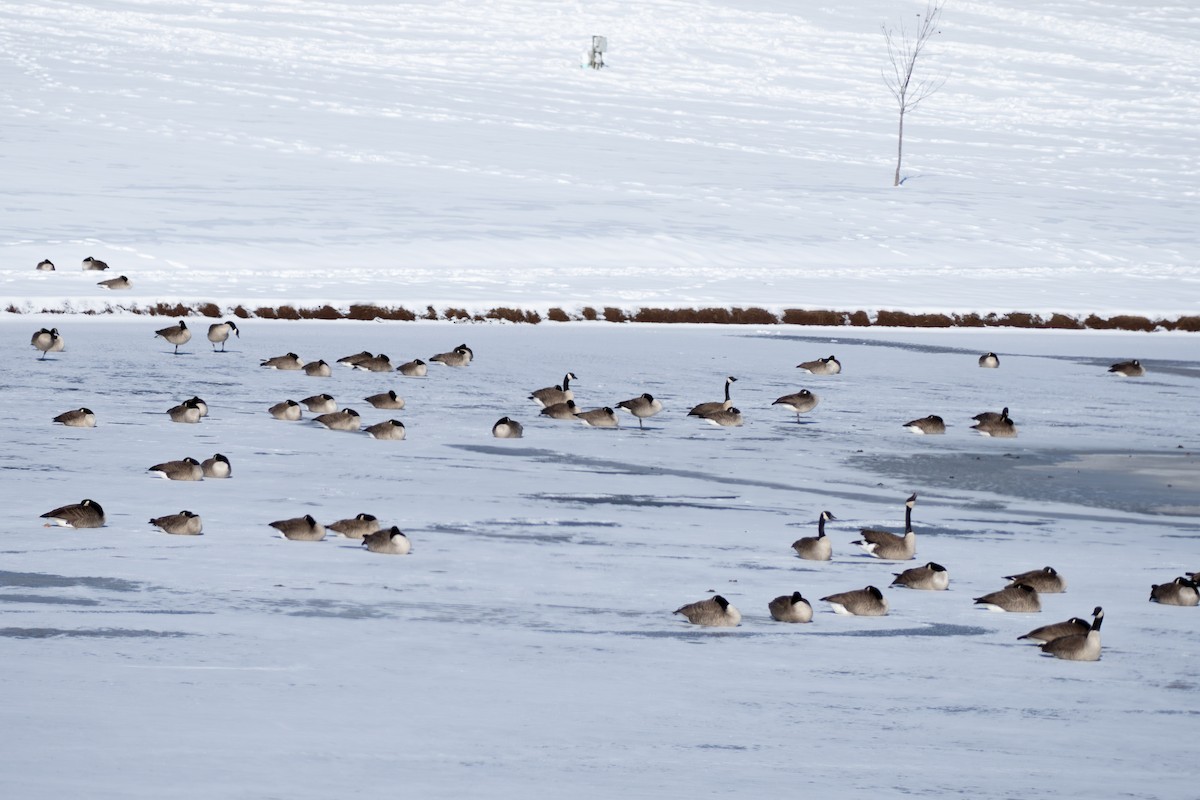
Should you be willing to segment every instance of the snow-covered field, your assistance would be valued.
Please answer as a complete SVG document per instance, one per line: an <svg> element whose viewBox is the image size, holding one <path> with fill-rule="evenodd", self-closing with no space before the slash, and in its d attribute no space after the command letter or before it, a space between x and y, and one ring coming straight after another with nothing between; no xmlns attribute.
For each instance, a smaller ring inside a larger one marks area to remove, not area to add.
<svg viewBox="0 0 1200 800"><path fill-rule="evenodd" d="M199 336L175 355L153 332L160 320L6 315L0 321L0 357L7 366L0 465L0 654L0 726L8 735L0 759L6 795L23 798L404 797L617 797L754 796L1188 797L1193 793L1200 610L1148 604L1149 586L1195 569L1200 481L1194 411L1200 365L1189 335L1008 331L767 330L574 323L536 326L248 321L223 356ZM570 371L581 406L603 405L650 391L667 406L642 432L627 418L616 432L540 419L527 394ZM465 370L433 366L423 380L337 368L330 379L260 369L259 360L293 350L305 361L382 350L396 363L463 344L477 355ZM267 523L309 512L325 524L364 511L401 526L415 544L409 557L374 555L343 538L310 543L281 540ZM389 443L270 418L268 405L324 392L374 422L396 415L408 425L408 440ZM1099 604L1107 614L1099 663L1057 662L1015 639L1036 626L1090 613ZM1067 576L1067 593L1043 596L1042 614L994 614L973 607L972 598L1003 586L1001 576L1046 565ZM880 563L849 546L862 525L901 529L904 497L916 491L917 562ZM233 462L232 479L175 484L149 476L151 464L218 451ZM696 629L669 612L717 590L744 613L738 629ZM869 584L883 588L893 610L883 618L837 617L816 598ZM109 524L98 530L43 529L39 514L87 496L105 506ZM746 426L720 430L684 416L693 403L719 399L727 374ZM931 559L947 566L952 584L946 593L886 588L892 573ZM831 510L832 562L799 561L789 544L814 533L820 511ZM983 439L968 428L972 414L1008 406L1021 431L1016 440ZM811 625L772 623L766 602L799 589L818 609ZM186 508L204 517L203 537L166 536L145 520ZM770 402L804 386L822 398L802 424ZM39 325L60 327L68 348L39 362L27 339ZM196 393L212 408L200 425L172 424L163 411ZM834 353L846 368L838 377L803 376L794 364ZM900 425L933 412L948 420L946 436L912 437ZM53 415L82 405L98 415L94 430L51 425ZM393 387L408 402L404 412L375 411L358 399ZM505 413L525 423L524 440L493 440L490 425ZM1108 364L1139 357L1150 373L1133 381L1107 375ZM999 352L1000 370L978 369L978 354Z"/></svg>
<svg viewBox="0 0 1200 800"><path fill-rule="evenodd" d="M1193 4L1125 0L1065 0L1051 4L954 0L923 66L946 85L908 119L904 186L891 188L896 112L879 74L886 62L881 26L911 19L925 4L887 0L813 5L782 0L409 3L42 0L0 3L0 174L0 298L26 310L167 301L315 305L366 301L440 308L747 305L871 310L1193 314L1200 300L1200 256L1195 227L1200 160L1200 19ZM134 282L131 293L108 294L77 268L86 255L102 259ZM581 54L594 33L609 37L608 69L581 69ZM34 276L33 266L46 257L67 271Z"/></svg>

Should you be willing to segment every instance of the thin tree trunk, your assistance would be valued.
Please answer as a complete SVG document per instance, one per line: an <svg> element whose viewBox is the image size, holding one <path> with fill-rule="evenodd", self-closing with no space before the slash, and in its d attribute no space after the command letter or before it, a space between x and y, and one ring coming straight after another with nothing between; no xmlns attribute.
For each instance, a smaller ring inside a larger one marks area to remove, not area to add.
<svg viewBox="0 0 1200 800"><path fill-rule="evenodd" d="M903 142L904 109L901 108L899 116L898 141L897 158L897 163L894 180L894 186L899 186L901 181L901 169Z"/></svg>

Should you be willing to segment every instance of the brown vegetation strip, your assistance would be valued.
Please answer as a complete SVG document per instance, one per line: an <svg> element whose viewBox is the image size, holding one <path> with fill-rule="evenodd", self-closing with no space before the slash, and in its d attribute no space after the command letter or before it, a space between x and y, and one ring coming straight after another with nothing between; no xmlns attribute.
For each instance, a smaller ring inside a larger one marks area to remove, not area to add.
<svg viewBox="0 0 1200 800"><path fill-rule="evenodd" d="M1200 333L1200 316L1182 316L1172 320L1122 314L1106 318L1093 314L1081 318L1057 313L1045 316L1023 312L976 314L921 314L891 310L879 310L873 317L864 311L839 311L816 309L787 309L780 315L759 307L658 308L646 306L633 311L615 307L595 308L587 306L572 314L559 307L549 308L544 318L557 323L577 320L671 324L774 325L922 328L992 327L1054 329L1088 329L1136 331L1175 330ZM224 311L213 302L193 304L107 305L103 311L87 310L84 315L125 313L174 317L199 316L296 320L307 319L332 320L337 319L407 321L419 319L482 322L497 320L526 324L540 324L544 317L537 311L502 306L474 314L462 308L448 307L439 311L429 305L422 314L400 306L354 304L344 311L327 304L314 308L296 308L290 305L257 307L252 310L240 305ZM59 314L72 313L67 309L42 308L40 313ZM10 303L6 311L17 315L23 311Z"/></svg>

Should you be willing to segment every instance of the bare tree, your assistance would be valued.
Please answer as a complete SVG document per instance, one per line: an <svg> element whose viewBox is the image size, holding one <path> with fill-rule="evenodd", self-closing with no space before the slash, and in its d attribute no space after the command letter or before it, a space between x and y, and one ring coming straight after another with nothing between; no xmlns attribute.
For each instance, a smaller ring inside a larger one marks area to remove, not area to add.
<svg viewBox="0 0 1200 800"><path fill-rule="evenodd" d="M883 80L897 102L899 112L897 162L893 186L900 186L905 114L916 108L923 100L938 90L944 84L945 78L915 79L914 74L919 60L932 37L940 33L937 26L944 6L944 0L928 0L925 12L917 15L918 23L912 32L902 21L898 30L883 26L890 66L882 71Z"/></svg>

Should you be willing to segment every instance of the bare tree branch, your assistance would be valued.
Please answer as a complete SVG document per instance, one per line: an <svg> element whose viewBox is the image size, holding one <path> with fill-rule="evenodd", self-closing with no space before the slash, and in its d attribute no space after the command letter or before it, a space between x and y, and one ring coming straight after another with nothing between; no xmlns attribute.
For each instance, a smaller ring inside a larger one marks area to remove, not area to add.
<svg viewBox="0 0 1200 800"><path fill-rule="evenodd" d="M894 179L894 186L900 185L903 146L904 115L917 108L922 101L940 89L944 84L946 78L914 79L917 65L931 39L940 33L938 27L945 0L927 0L926 12L917 15L918 22L912 31L902 20L898 30L884 26L882 30L885 40L890 68L881 69L881 77L897 103L899 120L898 131L897 164Z"/></svg>

